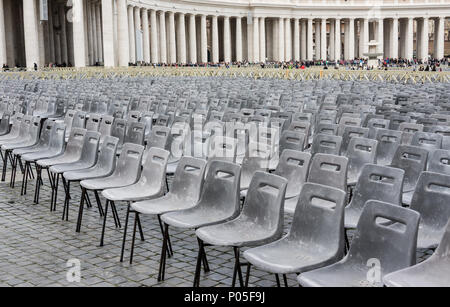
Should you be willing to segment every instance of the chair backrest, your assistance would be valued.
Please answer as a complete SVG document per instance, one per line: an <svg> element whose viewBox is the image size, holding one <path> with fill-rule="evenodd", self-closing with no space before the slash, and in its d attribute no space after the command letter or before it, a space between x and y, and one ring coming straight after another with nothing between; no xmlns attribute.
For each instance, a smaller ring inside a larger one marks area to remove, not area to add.
<svg viewBox="0 0 450 307"><path fill-rule="evenodd" d="M48 147L50 144L52 133L53 130L56 122L50 119L46 119L44 123L42 128L38 145L44 147Z"/></svg>
<svg viewBox="0 0 450 307"><path fill-rule="evenodd" d="M402 139L402 144L406 145L410 145L411 144L414 133L418 132L423 131L424 127L424 126L420 124L408 123L401 123L399 126L398 130L403 132Z"/></svg>
<svg viewBox="0 0 450 307"><path fill-rule="evenodd" d="M437 149L432 152L429 157L427 170L431 172L433 172L445 174L450 175L450 152L449 150Z"/></svg>
<svg viewBox="0 0 450 307"><path fill-rule="evenodd" d="M20 125L20 129L18 137L22 139L28 137L30 131L31 125L32 127L33 116L29 115L25 115L22 120Z"/></svg>
<svg viewBox="0 0 450 307"><path fill-rule="evenodd" d="M341 153L344 154L347 152L348 146L351 139L355 137L366 138L370 137L369 136L369 128L365 128L354 126L345 126L345 127L342 134L342 140Z"/></svg>
<svg viewBox="0 0 450 307"><path fill-rule="evenodd" d="M120 177L124 183L131 184L136 182L139 178L141 170L142 158L144 150L144 146L136 144L126 143L123 146L122 151L120 155L114 172L111 176Z"/></svg>
<svg viewBox="0 0 450 307"><path fill-rule="evenodd" d="M174 176L171 188L169 193L174 195L178 198L184 201L189 202L195 202L199 200L203 185L205 176L206 164L206 160L189 157L182 157L179 162L176 170Z"/></svg>
<svg viewBox="0 0 450 307"><path fill-rule="evenodd" d="M347 178L348 158L340 156L319 153L313 156L309 173L308 178L308 182L320 184L337 188L346 191L347 189Z"/></svg>
<svg viewBox="0 0 450 307"><path fill-rule="evenodd" d="M450 150L450 126L432 126L430 130L431 133L434 133L442 135L443 139L442 140L442 149L449 150Z"/></svg>
<svg viewBox="0 0 450 307"><path fill-rule="evenodd" d="M414 190L418 179L421 173L425 170L428 156L428 152L426 149L414 146L401 145L398 148L394 156L391 166L394 167L403 169L405 171L405 175L403 189L405 192Z"/></svg>
<svg viewBox="0 0 450 307"><path fill-rule="evenodd" d="M155 147L166 149L169 144L170 138L170 128L163 126L159 126L155 125L152 129L149 139L147 141L147 146L148 148Z"/></svg>
<svg viewBox="0 0 450 307"><path fill-rule="evenodd" d="M335 124L323 123L320 124L319 123L314 132L314 134L324 134L337 135L339 125Z"/></svg>
<svg viewBox="0 0 450 307"><path fill-rule="evenodd" d="M212 159L219 160L223 160L232 162L236 162L237 140L233 138L215 135L209 139L208 150L208 160Z"/></svg>
<svg viewBox="0 0 450 307"><path fill-rule="evenodd" d="M0 135L3 135L9 132L10 130L10 120L11 116L9 112L5 112L4 114L3 112L2 118L0 122Z"/></svg>
<svg viewBox="0 0 450 307"><path fill-rule="evenodd" d="M335 253L335 259L331 263L340 260L344 254L344 211L346 200L346 193L342 190L318 184L309 183L305 183L301 191L292 221L292 225L288 236L295 241L299 241L308 246L320 249L322 251L328 251L327 254L331 252Z"/></svg>
<svg viewBox="0 0 450 307"><path fill-rule="evenodd" d="M30 126L29 129L29 133L27 137L30 140L36 141L36 143L39 139L39 137L41 130L41 119L38 117L33 117L31 120Z"/></svg>
<svg viewBox="0 0 450 307"><path fill-rule="evenodd" d="M401 205L402 197L402 189L404 177L404 171L401 169L371 164L366 164L363 168L360 175L351 201L348 207L361 212L367 200L376 200L396 205Z"/></svg>
<svg viewBox="0 0 450 307"><path fill-rule="evenodd" d="M409 116L393 115L390 118L390 122L389 129L392 130L398 130L401 123L409 123L411 120Z"/></svg>
<svg viewBox="0 0 450 307"><path fill-rule="evenodd" d="M240 195L239 191L240 183L240 174L241 170L239 165L230 162L217 160L208 161L206 176L198 205L200 207L216 208L227 213L231 217L237 216L240 210Z"/></svg>
<svg viewBox="0 0 450 307"><path fill-rule="evenodd" d="M93 165L97 160L99 145L100 138L101 136L99 132L93 131L87 131L85 137L80 159L84 162L88 162L92 164Z"/></svg>
<svg viewBox="0 0 450 307"><path fill-rule="evenodd" d="M445 228L445 230L440 243L432 257L437 257L446 259L450 258L450 220L449 220Z"/></svg>
<svg viewBox="0 0 450 307"><path fill-rule="evenodd" d="M342 142L343 140L341 136L332 135L328 134L319 134L315 135L313 140L311 150L311 154L314 155L318 153L321 153L335 155L340 155L341 151Z"/></svg>
<svg viewBox="0 0 450 307"><path fill-rule="evenodd" d="M134 122L128 123L129 125L126 134L124 138L124 143L132 143L142 145L144 144L145 130L145 124L140 122L136 122L132 121Z"/></svg>
<svg viewBox="0 0 450 307"><path fill-rule="evenodd" d="M102 134L101 141L102 143L105 138L107 137L105 136L111 136L112 128L114 120L114 117L112 116L104 115L101 120L98 131Z"/></svg>
<svg viewBox="0 0 450 307"><path fill-rule="evenodd" d="M311 125L309 121L293 121L288 128L289 129L287 130L300 132L306 135L305 143L305 147L306 146L310 133Z"/></svg>
<svg viewBox="0 0 450 307"><path fill-rule="evenodd" d="M124 142L125 135L127 122L125 119L117 118L115 118L112 127L111 132L111 136L117 137L119 140L118 146L121 147Z"/></svg>
<svg viewBox="0 0 450 307"><path fill-rule="evenodd" d="M282 177L287 179L288 183L286 193L286 198L290 198L299 195L303 185L307 180L311 159L311 154L302 152L289 149L285 149L287 150L282 151L277 167L274 173L275 174Z"/></svg>
<svg viewBox="0 0 450 307"><path fill-rule="evenodd" d="M149 149L147 155L146 160L143 165L141 176L138 184L147 189L154 188L158 187L161 192L166 182L166 169L168 160L170 153L162 148L153 147ZM145 127L142 128L145 129Z"/></svg>
<svg viewBox="0 0 450 307"><path fill-rule="evenodd" d="M99 131L100 124L101 120L101 116L96 114L90 114L90 115L86 122L86 129L89 131Z"/></svg>
<svg viewBox="0 0 450 307"><path fill-rule="evenodd" d="M56 152L60 152L63 150L65 143L66 126L64 123L60 122L61 123L55 123L52 129L50 136L50 144L49 149Z"/></svg>
<svg viewBox="0 0 450 307"><path fill-rule="evenodd" d="M450 176L426 171L421 173L412 198L410 208L420 213L421 217L421 228L426 228L434 232L442 232L450 218Z"/></svg>
<svg viewBox="0 0 450 307"><path fill-rule="evenodd" d="M347 117L342 117L339 121L338 135L341 136L343 136L344 130L348 127L350 126L359 127L361 126L361 118Z"/></svg>
<svg viewBox="0 0 450 307"><path fill-rule="evenodd" d="M261 227L266 231L271 233L273 238L281 237L283 230L284 208L284 202L287 184L287 180L282 177L264 172L257 171L252 178L242 211L238 219L242 219L246 221L250 221Z"/></svg>
<svg viewBox="0 0 450 307"><path fill-rule="evenodd" d="M402 132L400 131L383 129L379 129L377 132L376 139L378 143L376 154L376 163L380 165L390 165L395 154L397 150L401 143L402 137Z"/></svg>
<svg viewBox="0 0 450 307"><path fill-rule="evenodd" d="M66 147L64 154L65 155L71 155L80 157L82 151L85 138L87 131L86 129L80 128L72 128Z"/></svg>
<svg viewBox="0 0 450 307"><path fill-rule="evenodd" d="M306 136L303 132L292 131L287 130L282 133L280 140L279 147L280 145L280 152L282 152L287 149L290 149L299 151L303 151L305 142Z"/></svg>
<svg viewBox="0 0 450 307"><path fill-rule="evenodd" d="M377 133L377 130L380 129L388 129L389 127L390 121L386 119L380 118L372 118L368 121L367 128L369 128L369 138L375 138Z"/></svg>
<svg viewBox="0 0 450 307"><path fill-rule="evenodd" d="M348 174L349 182L356 182L362 169L365 164L371 163L375 163L376 152L378 143L376 140L365 138L359 138L357 137L350 140L348 149L347 156L349 160L348 169Z"/></svg>
<svg viewBox="0 0 450 307"><path fill-rule="evenodd" d="M377 259L380 263L380 269L382 275L416 264L416 252L418 229L420 215L415 211L383 202L375 201L372 200L367 202L358 223L357 229L348 254L343 261L345 263L366 266L370 259ZM382 221L386 220L402 224L404 231L400 231L396 228L387 226Z"/></svg>
<svg viewBox="0 0 450 307"><path fill-rule="evenodd" d="M109 170L111 173L115 169L116 163L116 155L119 139L115 137L111 136L106 136L103 141L99 149L97 165L98 169L105 170Z"/></svg>
<svg viewBox="0 0 450 307"><path fill-rule="evenodd" d="M72 123L72 127L83 128L85 128L86 124L86 112L81 111L77 111L74 116Z"/></svg>
<svg viewBox="0 0 450 307"><path fill-rule="evenodd" d="M74 110L67 110L66 114L65 115L64 122L66 126L67 131L69 134L72 128L73 123L75 116L78 111Z"/></svg>
<svg viewBox="0 0 450 307"><path fill-rule="evenodd" d="M439 134L434 133L422 132L416 132L413 137L411 143L412 146L416 146L421 147L428 149L440 149L442 145L442 142L443 136Z"/></svg>

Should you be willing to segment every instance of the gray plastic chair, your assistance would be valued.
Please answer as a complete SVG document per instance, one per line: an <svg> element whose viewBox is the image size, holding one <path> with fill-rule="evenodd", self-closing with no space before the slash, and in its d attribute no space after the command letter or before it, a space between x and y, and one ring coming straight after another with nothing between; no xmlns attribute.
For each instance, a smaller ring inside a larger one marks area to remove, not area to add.
<svg viewBox="0 0 450 307"><path fill-rule="evenodd" d="M255 172L258 171L268 171L269 162L270 154L270 146L262 143L250 142L247 147L246 153L242 163L240 186L241 193L241 197L245 197L251 181Z"/></svg>
<svg viewBox="0 0 450 307"><path fill-rule="evenodd" d="M426 149L414 146L401 145L398 148L393 158L391 166L397 168L403 169L405 172L403 189L402 204L409 205L418 180L421 173L425 171L428 157L428 152Z"/></svg>
<svg viewBox="0 0 450 307"><path fill-rule="evenodd" d="M408 116L394 115L390 117L390 122L389 129L392 130L399 130L400 125L403 123L409 123L411 122L411 118Z"/></svg>
<svg viewBox="0 0 450 307"><path fill-rule="evenodd" d="M345 127L342 134L342 139L341 154L344 155L347 153L348 146L352 138L357 137L364 138L368 138L369 136L369 129L355 126L345 126Z"/></svg>
<svg viewBox="0 0 450 307"><path fill-rule="evenodd" d="M29 118L24 117L22 124L29 120L29 122L26 127L22 126L21 131L23 128L23 133L21 132L17 138L1 145L1 150L5 152L2 154L3 160L3 164L2 181L5 180L7 164L8 160L12 161L12 176L14 177L16 170L17 164L17 160L12 157L12 151L16 149L25 148L37 144L39 140L39 136L41 127L40 122L40 118L36 117Z"/></svg>
<svg viewBox="0 0 450 307"><path fill-rule="evenodd" d="M318 153L328 154L335 155L339 156L341 151L342 141L343 141L341 136L332 135L328 134L318 134L314 136L311 148L311 152L312 156Z"/></svg>
<svg viewBox="0 0 450 307"><path fill-rule="evenodd" d="M450 126L435 126L431 128L430 132L433 133L439 134L443 136L442 141L442 149L449 150L450 150Z"/></svg>
<svg viewBox="0 0 450 307"><path fill-rule="evenodd" d="M402 132L400 131L382 129L378 129L377 134L375 138L378 142L376 154L376 163L379 165L390 165L397 150L401 143L402 137Z"/></svg>
<svg viewBox="0 0 450 307"><path fill-rule="evenodd" d="M240 185L240 167L236 164L224 161L213 160L209 163L208 172L205 179L199 202L195 206L191 208L163 214L161 218L164 223L164 237L159 270L158 281L164 280L165 274L165 269L166 255L168 251L169 225L178 228L196 229L200 227L216 224L231 220L238 216L240 209L239 187Z"/></svg>
<svg viewBox="0 0 450 307"><path fill-rule="evenodd" d="M439 245L433 255L426 260L419 264L394 272L386 275L383 279L384 284L389 287L450 287L450 221L448 221L446 228Z"/></svg>
<svg viewBox="0 0 450 307"><path fill-rule="evenodd" d="M4 141L17 138L19 136L21 124L22 120L25 115L21 113L16 113L15 115L15 119L13 123L9 132L10 133L5 134L0 136L0 141Z"/></svg>
<svg viewBox="0 0 450 307"><path fill-rule="evenodd" d="M339 125L335 124L321 123L316 128L314 134L322 134L337 135L338 131Z"/></svg>
<svg viewBox="0 0 450 307"><path fill-rule="evenodd" d="M367 128L369 128L369 134L368 138L375 138L379 129L384 129L388 130L389 128L390 121L386 119L378 118L373 118L368 121Z"/></svg>
<svg viewBox="0 0 450 307"><path fill-rule="evenodd" d="M208 149L207 160L220 160L232 162L236 162L237 144L237 140L233 138L221 136L222 135L214 135L209 138Z"/></svg>
<svg viewBox="0 0 450 307"><path fill-rule="evenodd" d="M86 130L89 131L99 131L99 129L101 121L101 116L97 114L90 114L89 117L86 122Z"/></svg>
<svg viewBox="0 0 450 307"><path fill-rule="evenodd" d="M306 148L309 142L309 140L311 133L311 123L308 121L293 121L288 128L288 130L293 131L300 132L304 134L305 136L305 141L304 148Z"/></svg>
<svg viewBox="0 0 450 307"><path fill-rule="evenodd" d="M308 178L308 182L315 183L336 188L347 192L347 180L348 158L340 156L325 154L317 154L313 156L309 173Z"/></svg>
<svg viewBox="0 0 450 307"><path fill-rule="evenodd" d="M362 170L357 183L350 203L345 209L345 229L355 229L367 201L371 200L375 200L401 206L403 181L404 177L404 171L401 169L389 167L370 164L366 164Z"/></svg>
<svg viewBox="0 0 450 307"><path fill-rule="evenodd" d="M104 144L103 143L106 138L106 137L111 136L113 121L114 123L114 117L112 116L103 115L98 130L101 134L100 144Z"/></svg>
<svg viewBox="0 0 450 307"><path fill-rule="evenodd" d="M376 154L378 141L366 138L361 138L355 137L350 140L348 149L347 154L349 161L348 165L347 184L351 186L355 185L358 180L361 171L365 164L371 164L375 163Z"/></svg>
<svg viewBox="0 0 450 307"><path fill-rule="evenodd" d="M287 180L279 176L262 172L256 172L252 180L242 211L238 217L230 221L216 225L204 226L196 230L196 234L199 240L199 251L197 262L196 273L194 279L194 286L199 286L200 280L201 263L206 254L204 249L205 245L226 246L233 247L235 256L235 267L232 285L234 288L237 274L239 277L240 285L244 286L241 269L240 260L240 248L244 247L251 247L263 245L275 241L283 235L284 201L287 184Z"/></svg>
<svg viewBox="0 0 450 307"><path fill-rule="evenodd" d="M377 201L369 201L365 206L357 227L356 233L350 248L349 252L343 260L329 266L300 274L298 280L301 286L316 287L322 286L353 287L382 287L382 277L388 274L410 266L416 264L416 241L420 216L416 211ZM380 218L403 224L403 231L399 231L383 224L378 221ZM375 274L378 270L380 275L378 281Z"/></svg>
<svg viewBox="0 0 450 307"><path fill-rule="evenodd" d="M288 213L293 214L295 210L295 206L287 206L295 203L295 200L289 200L295 198L297 201L303 186L307 180L311 161L311 154L288 149L287 149L281 153L279 164L273 173L286 179L287 179L288 183L285 196L285 206L284 211Z"/></svg>
<svg viewBox="0 0 450 307"><path fill-rule="evenodd" d="M80 181L90 179L109 177L114 171L116 164L116 155L118 139L108 135L104 140L103 144L100 147L96 164L88 168L63 172L63 176L67 183ZM91 206L90 200L86 189L82 187L82 191L78 216L76 232L80 232L83 212L85 200L90 208ZM94 191L100 216L103 217L103 209L99 200L99 196L97 191Z"/></svg>
<svg viewBox="0 0 450 307"><path fill-rule="evenodd" d="M49 158L53 158L62 155L64 151L65 139L65 123L55 123L52 129L50 136L50 144L48 148L37 152L26 153L21 156L21 160L25 162L24 169L24 179L22 182L22 188L21 195L26 195L27 182L26 171L29 167L30 171L32 163L36 165L37 180L36 181L35 194L34 203L38 204L39 200L40 187L42 184L42 168L35 162L41 159ZM49 173L49 179L52 186L51 179ZM44 168L48 170L47 166Z"/></svg>
<svg viewBox="0 0 450 307"><path fill-rule="evenodd" d="M52 189L51 207L51 211L55 211L59 184L59 180L61 173L50 173L50 168L55 165L62 164L73 163L79 160L81 156L84 142L87 131L81 128L72 128L71 134L68 142L64 152L62 155L50 158L48 157L43 158L36 161L36 165L41 169L48 169L49 171L50 181Z"/></svg>
<svg viewBox="0 0 450 307"><path fill-rule="evenodd" d="M143 152L145 148L141 145L127 143L124 144L122 152L119 157L115 170L111 175L106 177L83 180L80 182L80 186L88 191L90 190L95 191L100 191L108 189L123 187L132 185L138 181L140 176ZM109 200L105 204L104 217L100 246L103 246ZM111 203L111 207L116 227L121 227L120 221L114 203Z"/></svg>
<svg viewBox="0 0 450 307"><path fill-rule="evenodd" d="M289 149L299 151L303 151L306 138L306 134L299 132L286 130L282 134L279 142L280 152L281 153L285 150Z"/></svg>
<svg viewBox="0 0 450 307"><path fill-rule="evenodd" d="M345 192L341 190L316 184L306 183L301 191L300 198L296 207L291 227L289 233L281 239L269 244L250 249L244 252L244 256L249 263L246 280L248 282L250 265L253 265L265 271L276 274L278 282L278 274L283 274L287 287L286 274L293 273L299 274L335 263L344 257L344 211L346 196ZM317 205L318 198L323 200ZM321 206L326 202L328 206Z"/></svg>
<svg viewBox="0 0 450 307"><path fill-rule="evenodd" d="M416 132L413 137L411 143L412 146L416 146L428 149L430 150L439 149L441 149L443 136L439 134L423 132Z"/></svg>
<svg viewBox="0 0 450 307"><path fill-rule="evenodd" d="M124 138L124 143L132 143L142 145L144 144L145 130L145 125L144 123L136 122L130 122L126 134Z"/></svg>
<svg viewBox="0 0 450 307"><path fill-rule="evenodd" d="M127 121L124 119L119 118L115 118L111 129L111 136L115 137L119 139L117 154L120 155L122 148L124 144L125 132L126 134Z"/></svg>
<svg viewBox="0 0 450 307"><path fill-rule="evenodd" d="M64 178L63 173L71 171L87 169L95 165L97 161L99 145L100 137L100 133L93 131L87 131L83 142L81 154L79 160L74 162L54 165L50 167L49 171L52 176L61 176L64 185L65 191L65 199L63 212L62 219L68 221L69 208L71 196L70 195L70 185L71 181Z"/></svg>
<svg viewBox="0 0 450 307"><path fill-rule="evenodd" d="M435 150L429 155L428 164L427 170L431 172L441 173L443 174L450 175L450 151L448 150L438 149L436 150Z"/></svg>
<svg viewBox="0 0 450 307"><path fill-rule="evenodd" d="M450 176L431 172L422 172L416 186L411 202L410 208L420 213L421 217L419 227L419 231L417 243L417 247L426 249L435 248L438 244L445 230L445 227L450 218Z"/></svg>
<svg viewBox="0 0 450 307"><path fill-rule="evenodd" d="M413 137L416 132L422 132L424 128L424 126L420 124L408 123L401 123L399 126L398 130L403 132L402 137L402 145L410 145Z"/></svg>

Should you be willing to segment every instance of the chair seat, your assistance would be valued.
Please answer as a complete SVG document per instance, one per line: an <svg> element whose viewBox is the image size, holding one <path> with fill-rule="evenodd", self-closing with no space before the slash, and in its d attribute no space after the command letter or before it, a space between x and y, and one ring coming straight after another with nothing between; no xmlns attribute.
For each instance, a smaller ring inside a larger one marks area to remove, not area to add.
<svg viewBox="0 0 450 307"><path fill-rule="evenodd" d="M23 148L31 146L35 144L36 143L33 139L32 141L26 141L17 143L13 143L7 144L1 146L2 150L11 150Z"/></svg>
<svg viewBox="0 0 450 307"><path fill-rule="evenodd" d="M13 155L21 155L43 151L47 149L47 147L33 147L29 146L29 147L14 149L13 151Z"/></svg>
<svg viewBox="0 0 450 307"><path fill-rule="evenodd" d="M250 249L244 252L244 257L252 264L265 271L277 274L300 273L311 270L331 264L337 261L336 256L332 254L324 248L317 246L311 246L311 244L302 244L297 241L295 242L287 238L282 239L270 244Z"/></svg>
<svg viewBox="0 0 450 307"><path fill-rule="evenodd" d="M88 168L90 169L76 170L72 171L64 172L64 176L66 180L71 181L77 181L84 180L101 178L109 176L112 172L109 170L100 170L96 168Z"/></svg>
<svg viewBox="0 0 450 307"><path fill-rule="evenodd" d="M59 157L44 159L37 161L37 164L41 166L42 167L50 167L54 165L63 164L67 164L77 162L79 159L79 157L73 157L61 156L57 156Z"/></svg>
<svg viewBox="0 0 450 307"><path fill-rule="evenodd" d="M22 160L29 162L35 161L43 159L47 159L54 158L60 156L61 156L62 153L61 152L57 152L54 150L45 150L47 151L43 151L32 153L22 155Z"/></svg>
<svg viewBox="0 0 450 307"><path fill-rule="evenodd" d="M78 161L78 162L66 164L60 164L50 167L50 171L53 173L57 173L60 174L65 172L79 170L86 169L92 166L92 163L83 161Z"/></svg>
<svg viewBox="0 0 450 307"><path fill-rule="evenodd" d="M450 287L450 263L447 258L446 260L437 258L432 257L425 261L412 267L411 267L386 275L383 280L385 285L391 287Z"/></svg>
<svg viewBox="0 0 450 307"><path fill-rule="evenodd" d="M215 224L222 222L227 221L230 217L228 212L220 211L216 209L211 209L196 207L180 211L163 214L161 218L164 222L169 225L180 228L197 228L210 225Z"/></svg>
<svg viewBox="0 0 450 307"><path fill-rule="evenodd" d="M125 182L122 178L115 176L108 176L110 177L84 180L80 182L80 185L88 190L100 190L109 189L128 186L134 184L134 182Z"/></svg>
<svg viewBox="0 0 450 307"><path fill-rule="evenodd" d="M301 274L297 278L297 279L301 286L306 287L381 287L384 285L380 282L370 283L367 279L367 275L369 267L356 263L353 266L348 263L344 264L340 262L330 266Z"/></svg>
<svg viewBox="0 0 450 307"><path fill-rule="evenodd" d="M222 246L257 246L271 242L272 233L262 226L250 221L236 220L227 223L205 227L200 228L196 231L196 235L207 244Z"/></svg>
<svg viewBox="0 0 450 307"><path fill-rule="evenodd" d="M124 187L122 187L107 189L102 192L102 196L109 200L114 201L139 201L154 198L162 195L161 187L147 187L143 188L142 184L134 184Z"/></svg>
<svg viewBox="0 0 450 307"><path fill-rule="evenodd" d="M147 200L133 203L131 207L133 210L142 214L159 215L170 212L188 209L194 207L198 201L185 199L181 199L172 194L168 194L164 196L156 199Z"/></svg>
<svg viewBox="0 0 450 307"><path fill-rule="evenodd" d="M289 214L294 214L298 203L299 198L299 194L298 196L290 198L285 199L284 207L284 211Z"/></svg>

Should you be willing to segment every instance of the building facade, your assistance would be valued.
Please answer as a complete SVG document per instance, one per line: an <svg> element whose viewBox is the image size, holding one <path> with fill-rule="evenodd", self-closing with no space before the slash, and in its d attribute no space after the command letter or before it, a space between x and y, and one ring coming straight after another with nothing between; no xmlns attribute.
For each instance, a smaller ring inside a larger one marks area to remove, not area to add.
<svg viewBox="0 0 450 307"><path fill-rule="evenodd" d="M446 55L446 42L449 38L448 31L448 19L450 15L450 0L219 0L8 0L0 0L0 64L12 66L42 67L51 63L81 67L93 65L103 65L107 67L122 66L138 63L188 63L195 64L211 62L249 62L307 60L349 60L375 54L383 58L426 59L430 57L441 59Z"/></svg>

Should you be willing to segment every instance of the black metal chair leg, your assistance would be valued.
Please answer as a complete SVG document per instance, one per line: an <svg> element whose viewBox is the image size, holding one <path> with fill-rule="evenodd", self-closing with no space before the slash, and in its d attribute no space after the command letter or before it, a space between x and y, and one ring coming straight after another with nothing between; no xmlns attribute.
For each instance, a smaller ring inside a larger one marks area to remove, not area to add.
<svg viewBox="0 0 450 307"><path fill-rule="evenodd" d="M137 226L138 214L139 213L135 212L135 216L134 223L132 239L131 246L130 256L130 260L129 263L132 264L133 260L134 253L134 249L136 236L136 230Z"/></svg>
<svg viewBox="0 0 450 307"><path fill-rule="evenodd" d="M109 201L107 200L105 205L104 218L102 229L102 233L100 242L100 246L104 246L104 239L106 223L108 207L109 203Z"/></svg>
<svg viewBox="0 0 450 307"><path fill-rule="evenodd" d="M169 225L165 224L165 230L163 233L163 240L162 249L160 257L160 263L158 277L158 281L163 281L165 277L165 266L166 262L167 246L167 237Z"/></svg>
<svg viewBox="0 0 450 307"><path fill-rule="evenodd" d="M247 263L246 279L245 280L245 287L248 287L249 280L251 267L251 263Z"/></svg>
<svg viewBox="0 0 450 307"><path fill-rule="evenodd" d="M235 263L235 265L233 277L232 287L235 287L236 278L236 274L238 276L240 285L242 288L244 285L243 278L241 269L240 260L240 252L238 247L234 247Z"/></svg>
<svg viewBox="0 0 450 307"><path fill-rule="evenodd" d="M115 217L116 224L116 228L121 228L121 225L117 210L115 204L115 202L113 201L111 201L111 208L112 212Z"/></svg>
<svg viewBox="0 0 450 307"><path fill-rule="evenodd" d="M105 216L104 215L104 213L100 198L98 194L98 191L96 190L95 189L94 193L96 200L99 212L101 217Z"/></svg>
<svg viewBox="0 0 450 307"><path fill-rule="evenodd" d="M173 252L171 242L170 237L168 237L168 246L169 258L173 256ZM160 216L161 215L156 216L158 217L158 221L160 226L162 236L164 237L164 231L162 223Z"/></svg>
<svg viewBox="0 0 450 307"><path fill-rule="evenodd" d="M198 238L198 243L199 247L196 265L195 273L194 278L193 287L198 287L200 286L201 268L201 264L203 256L204 251L203 248L203 241L199 239Z"/></svg>
<svg viewBox="0 0 450 307"><path fill-rule="evenodd" d="M277 287L281 287L279 276L278 274L275 274L276 279Z"/></svg>
<svg viewBox="0 0 450 307"><path fill-rule="evenodd" d="M136 214L137 223L140 235L141 241L145 241L144 235L140 219L140 215L137 211Z"/></svg>
<svg viewBox="0 0 450 307"><path fill-rule="evenodd" d="M128 203L127 207L127 211L126 216L124 228L123 239L121 251L120 262L123 262L125 246L126 242L126 237L127 233L128 225L130 210L130 203Z"/></svg>
<svg viewBox="0 0 450 307"><path fill-rule="evenodd" d="M81 197L79 208L77 224L76 228L76 232L78 233L81 231L81 227L82 219L84 208L84 204L86 192L86 189L84 188L82 188L82 192Z"/></svg>
<svg viewBox="0 0 450 307"><path fill-rule="evenodd" d="M27 169L28 162L27 164L26 162L23 174L21 189L21 195L22 197L25 193L25 181L27 174L28 167Z"/></svg>
<svg viewBox="0 0 450 307"><path fill-rule="evenodd" d="M69 210L70 204L70 181L67 181L65 185L66 185L66 194L64 208L63 215L62 219L68 221Z"/></svg>
<svg viewBox="0 0 450 307"><path fill-rule="evenodd" d="M7 163L8 157L7 159L6 152L4 156L2 153L3 161L3 165L2 176L1 180L2 182L6 180L5 179L7 168Z"/></svg>
<svg viewBox="0 0 450 307"><path fill-rule="evenodd" d="M289 287L288 284L287 278L286 274L283 274L283 278L285 287Z"/></svg>

